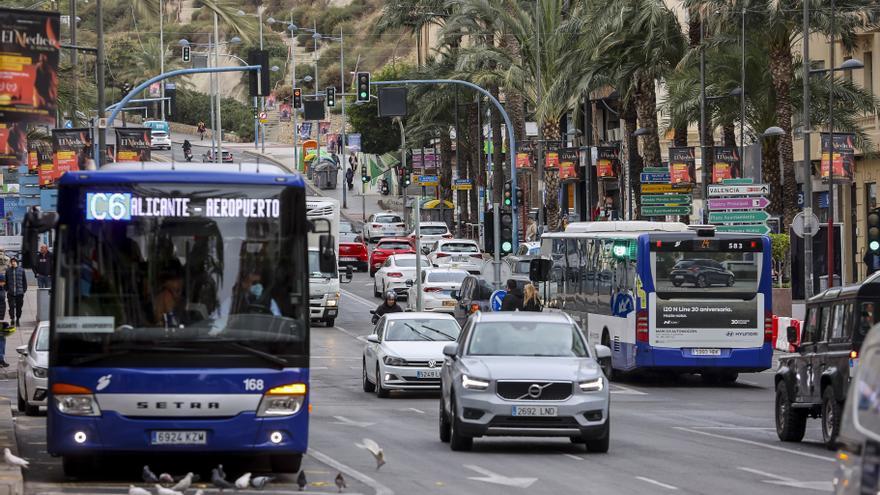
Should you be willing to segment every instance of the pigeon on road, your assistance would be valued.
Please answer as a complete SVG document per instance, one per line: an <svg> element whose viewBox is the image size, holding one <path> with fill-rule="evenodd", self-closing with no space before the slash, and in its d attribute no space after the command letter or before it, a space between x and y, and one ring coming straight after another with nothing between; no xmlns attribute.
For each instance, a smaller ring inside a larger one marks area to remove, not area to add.
<svg viewBox="0 0 880 495"><path fill-rule="evenodd" d="M308 483L304 471L300 471L296 481L300 491L304 490Z"/></svg>
<svg viewBox="0 0 880 495"><path fill-rule="evenodd" d="M259 489L263 489L268 483L274 480L274 477L268 476L258 476L260 477L255 477L251 479L251 485L255 488Z"/></svg>
<svg viewBox="0 0 880 495"><path fill-rule="evenodd" d="M386 463L383 449L374 441L368 438L364 438L362 444L355 444L359 447L367 450L374 456L376 463L376 470L379 470Z"/></svg>
<svg viewBox="0 0 880 495"><path fill-rule="evenodd" d="M226 479L227 476L223 468L223 466L222 464L218 464L217 470L218 474L221 478Z"/></svg>
<svg viewBox="0 0 880 495"><path fill-rule="evenodd" d="M11 452L9 448L4 448L4 459L6 463L11 465L20 467L26 470L29 466L29 461L13 454Z"/></svg>
<svg viewBox="0 0 880 495"><path fill-rule="evenodd" d="M338 492L341 493L347 486L344 478L342 473L340 471L335 478L335 483L338 489Z"/></svg>
<svg viewBox="0 0 880 495"><path fill-rule="evenodd" d="M148 490L132 485L131 484L128 491L128 495L153 495Z"/></svg>
<svg viewBox="0 0 880 495"><path fill-rule="evenodd" d="M183 495L183 493L179 491L172 490L161 486L161 485L157 484L155 485L156 491L156 495Z"/></svg>
<svg viewBox="0 0 880 495"><path fill-rule="evenodd" d="M151 471L148 465L144 465L142 473L142 478L145 483L158 483L159 481L158 477Z"/></svg>
<svg viewBox="0 0 880 495"><path fill-rule="evenodd" d="M212 474L211 481L214 486L218 488L222 492L224 489L235 488L234 484L228 481L223 477L220 476L218 469L214 468L216 469L212 469Z"/></svg>
<svg viewBox="0 0 880 495"><path fill-rule="evenodd" d="M185 476L176 483L171 489L177 491L185 492L191 486L194 474L192 472L188 472Z"/></svg>
<svg viewBox="0 0 880 495"><path fill-rule="evenodd" d="M170 474L166 473L161 473L159 477L159 482L163 484L174 484L175 480L174 479Z"/></svg>
<svg viewBox="0 0 880 495"><path fill-rule="evenodd" d="M245 489L249 487L251 477L251 473L247 472L236 480L234 484L235 484L236 489Z"/></svg>

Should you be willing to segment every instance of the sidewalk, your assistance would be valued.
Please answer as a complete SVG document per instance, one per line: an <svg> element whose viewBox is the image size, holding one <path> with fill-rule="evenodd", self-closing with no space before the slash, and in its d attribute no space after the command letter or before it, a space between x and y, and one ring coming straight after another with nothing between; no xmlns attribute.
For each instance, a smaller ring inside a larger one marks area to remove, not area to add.
<svg viewBox="0 0 880 495"><path fill-rule="evenodd" d="M9 379L17 377L17 365L19 357L15 347L27 344L31 336L37 325L36 317L37 313L37 289L36 285L30 285L26 292L22 311L21 324L17 327L16 332L6 338L5 361L11 365L7 368L0 369L0 376ZM2 321L8 321L8 302L7 304L7 313L3 315Z"/></svg>

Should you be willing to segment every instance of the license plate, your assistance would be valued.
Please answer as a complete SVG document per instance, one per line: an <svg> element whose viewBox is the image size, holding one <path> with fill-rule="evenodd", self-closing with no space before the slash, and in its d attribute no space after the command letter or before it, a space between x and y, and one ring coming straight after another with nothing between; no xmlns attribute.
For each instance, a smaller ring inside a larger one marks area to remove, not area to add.
<svg viewBox="0 0 880 495"><path fill-rule="evenodd" d="M454 259L454 261L461 262L466 261L466 257L464 256L455 256Z"/></svg>
<svg viewBox="0 0 880 495"><path fill-rule="evenodd" d="M452 307L455 305L455 301L453 300L444 300L443 302L443 306L446 307Z"/></svg>
<svg viewBox="0 0 880 495"><path fill-rule="evenodd" d="M431 370L417 371L416 376L421 379L440 378L440 369L436 370Z"/></svg>
<svg viewBox="0 0 880 495"><path fill-rule="evenodd" d="M206 444L206 431L152 431L151 445L202 445Z"/></svg>
<svg viewBox="0 0 880 495"><path fill-rule="evenodd" d="M674 279L679 280L683 280L685 276L677 275L673 277Z"/></svg>
<svg viewBox="0 0 880 495"><path fill-rule="evenodd" d="M721 349L703 348L696 348L692 350L692 355L699 356L721 356Z"/></svg>
<svg viewBox="0 0 880 495"><path fill-rule="evenodd" d="M341 258L340 256L340 261L357 261L357 259L356 257L352 257L342 256Z"/></svg>
<svg viewBox="0 0 880 495"><path fill-rule="evenodd" d="M512 406L512 416L527 417L553 417L557 416L557 407L553 406Z"/></svg>

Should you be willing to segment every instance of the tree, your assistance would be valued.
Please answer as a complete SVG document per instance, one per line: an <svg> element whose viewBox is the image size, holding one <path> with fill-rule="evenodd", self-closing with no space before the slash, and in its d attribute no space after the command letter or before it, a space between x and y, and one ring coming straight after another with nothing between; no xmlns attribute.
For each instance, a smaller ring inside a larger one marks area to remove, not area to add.
<svg viewBox="0 0 880 495"><path fill-rule="evenodd" d="M399 149L400 138L398 126L389 118L378 118L378 107L375 98L368 103L358 104L347 104L346 108L349 124L354 131L361 134L362 150L367 153L382 154ZM390 65L377 72L372 73L372 79L375 81L400 79L403 75L412 71L411 67L399 64L395 66Z"/></svg>

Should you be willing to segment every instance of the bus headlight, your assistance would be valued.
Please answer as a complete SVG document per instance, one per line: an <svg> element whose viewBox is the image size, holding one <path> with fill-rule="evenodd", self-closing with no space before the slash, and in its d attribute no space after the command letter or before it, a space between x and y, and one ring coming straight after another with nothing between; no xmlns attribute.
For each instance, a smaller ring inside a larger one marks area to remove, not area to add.
<svg viewBox="0 0 880 495"><path fill-rule="evenodd" d="M581 391L586 392L598 392L604 390L604 378L600 376L598 378L591 380L583 381L579 383L579 387Z"/></svg>
<svg viewBox="0 0 880 495"><path fill-rule="evenodd" d="M52 385L52 392L56 407L61 413L78 416L101 416L101 411L95 397L91 390L83 386L61 383L57 383Z"/></svg>
<svg viewBox="0 0 880 495"><path fill-rule="evenodd" d="M306 396L307 386L303 383L296 383L273 388L266 392L260 402L257 412L257 417L266 417L289 416L298 413L302 408Z"/></svg>

